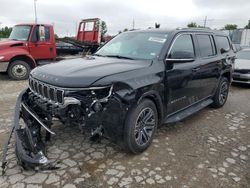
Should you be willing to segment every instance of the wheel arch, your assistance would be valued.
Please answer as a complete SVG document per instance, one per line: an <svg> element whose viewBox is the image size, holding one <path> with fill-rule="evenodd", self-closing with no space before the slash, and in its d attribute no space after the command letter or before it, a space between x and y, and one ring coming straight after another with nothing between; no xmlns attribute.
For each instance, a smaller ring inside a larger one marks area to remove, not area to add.
<svg viewBox="0 0 250 188"><path fill-rule="evenodd" d="M231 84L232 80L232 75L230 71L225 71L227 72L223 72L221 76L222 77L226 77Z"/></svg>
<svg viewBox="0 0 250 188"><path fill-rule="evenodd" d="M9 65L9 67L11 63L17 60L21 60L26 62L27 63L28 63L31 68L32 69L36 67L36 63L34 59L32 57L25 55L18 55L13 57L12 57L9 62L10 62Z"/></svg>
<svg viewBox="0 0 250 188"><path fill-rule="evenodd" d="M158 114L159 125L163 123L164 116L164 112L163 103L159 93L157 91L153 90L154 91L149 91L144 93L139 99L137 102L138 105L143 99L148 99L150 100L155 104Z"/></svg>

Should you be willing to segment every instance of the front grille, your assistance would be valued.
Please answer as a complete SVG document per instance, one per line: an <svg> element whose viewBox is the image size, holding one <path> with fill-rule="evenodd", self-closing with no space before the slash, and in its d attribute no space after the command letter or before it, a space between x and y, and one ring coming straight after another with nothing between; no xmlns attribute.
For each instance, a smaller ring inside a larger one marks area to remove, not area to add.
<svg viewBox="0 0 250 188"><path fill-rule="evenodd" d="M55 102L62 103L63 103L64 94L64 90L63 90L59 88L54 87L50 85L43 83L32 78L30 78L29 81L29 85L31 90L37 94L38 94L43 97L49 100L51 100Z"/></svg>

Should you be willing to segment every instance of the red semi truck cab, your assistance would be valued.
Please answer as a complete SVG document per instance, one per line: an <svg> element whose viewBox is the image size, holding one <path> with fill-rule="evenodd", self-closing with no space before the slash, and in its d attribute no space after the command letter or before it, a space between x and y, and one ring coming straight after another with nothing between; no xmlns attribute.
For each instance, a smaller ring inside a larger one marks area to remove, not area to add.
<svg viewBox="0 0 250 188"><path fill-rule="evenodd" d="M8 72L9 76L14 79L27 79L29 75L30 70L37 66L37 60L54 59L56 56L56 43L54 35L53 26L48 24L20 24L15 26L14 26L12 31L8 40L0 42L0 72Z"/></svg>
<svg viewBox="0 0 250 188"><path fill-rule="evenodd" d="M19 24L14 26L12 31L8 40L4 41L0 41L0 72L8 72L9 76L13 79L19 80L28 78L30 70L36 67L38 61L43 60L54 60L57 55L57 49L56 42L54 34L53 26L49 24ZM97 18L92 19L85 19L80 21L78 32L75 40L84 50L84 45L90 49L96 49L101 42L101 20Z"/></svg>

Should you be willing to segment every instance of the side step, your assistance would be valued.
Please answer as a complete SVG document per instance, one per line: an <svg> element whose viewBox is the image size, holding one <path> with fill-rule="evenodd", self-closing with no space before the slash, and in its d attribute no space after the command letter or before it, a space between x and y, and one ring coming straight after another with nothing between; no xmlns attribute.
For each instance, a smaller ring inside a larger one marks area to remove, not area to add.
<svg viewBox="0 0 250 188"><path fill-rule="evenodd" d="M212 103L213 103L213 100L211 99L206 99L191 106L182 110L181 111L169 116L165 119L164 123L172 123L180 121L189 116L197 112L206 107Z"/></svg>

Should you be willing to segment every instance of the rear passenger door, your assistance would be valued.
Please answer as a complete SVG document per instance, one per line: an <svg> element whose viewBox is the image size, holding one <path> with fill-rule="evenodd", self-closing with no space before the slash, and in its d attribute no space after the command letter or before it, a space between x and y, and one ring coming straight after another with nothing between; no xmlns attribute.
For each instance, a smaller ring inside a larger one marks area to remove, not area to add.
<svg viewBox="0 0 250 188"><path fill-rule="evenodd" d="M222 63L221 68L223 68L223 64L228 64L233 65L235 58L235 54L230 43L230 41L228 37L226 36L221 35L217 35L215 36L218 46L217 44L218 48L219 54L221 54Z"/></svg>
<svg viewBox="0 0 250 188"><path fill-rule="evenodd" d="M220 74L220 58L219 58L215 44L214 36L211 34L196 33L198 34L195 34L197 51L199 54L199 61L197 61L197 68L193 75L194 75L194 80L197 80L197 84L199 84L199 90L197 94L200 100L201 100L210 96L213 95L214 92L216 88Z"/></svg>

